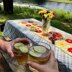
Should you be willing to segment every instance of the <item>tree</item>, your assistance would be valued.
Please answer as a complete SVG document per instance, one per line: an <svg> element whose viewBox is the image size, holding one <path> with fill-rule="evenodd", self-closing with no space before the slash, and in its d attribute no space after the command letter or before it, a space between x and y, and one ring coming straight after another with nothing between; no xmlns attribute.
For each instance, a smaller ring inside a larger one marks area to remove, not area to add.
<svg viewBox="0 0 72 72"><path fill-rule="evenodd" d="M13 0L3 0L4 10L4 12L8 14L12 14L13 12Z"/></svg>

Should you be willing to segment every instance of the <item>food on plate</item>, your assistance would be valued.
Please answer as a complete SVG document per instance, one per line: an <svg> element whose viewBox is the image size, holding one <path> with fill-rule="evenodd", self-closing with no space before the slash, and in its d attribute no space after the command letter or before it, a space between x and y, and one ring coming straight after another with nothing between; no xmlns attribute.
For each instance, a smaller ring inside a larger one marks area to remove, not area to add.
<svg viewBox="0 0 72 72"><path fill-rule="evenodd" d="M55 45L66 53L72 56L72 44L69 43L64 40L56 40L55 43Z"/></svg>
<svg viewBox="0 0 72 72"><path fill-rule="evenodd" d="M41 35L45 37L48 37L48 34L46 34L42 33Z"/></svg>
<svg viewBox="0 0 72 72"><path fill-rule="evenodd" d="M37 26L39 24L33 23L32 24L32 25Z"/></svg>
<svg viewBox="0 0 72 72"><path fill-rule="evenodd" d="M21 22L21 24L27 24L27 22Z"/></svg>
<svg viewBox="0 0 72 72"><path fill-rule="evenodd" d="M38 28L36 26L32 26L31 25L30 30L36 32L37 33L41 33L42 31Z"/></svg>
<svg viewBox="0 0 72 72"><path fill-rule="evenodd" d="M52 37L47 38L51 41L52 41L52 39ZM57 39L53 39L55 42L56 40Z"/></svg>
<svg viewBox="0 0 72 72"><path fill-rule="evenodd" d="M38 26L36 27L42 28L42 26Z"/></svg>
<svg viewBox="0 0 72 72"><path fill-rule="evenodd" d="M72 40L70 39L66 39L65 41L72 44Z"/></svg>
<svg viewBox="0 0 72 72"><path fill-rule="evenodd" d="M37 33L41 33L42 31L38 29L36 29L35 32Z"/></svg>
<svg viewBox="0 0 72 72"><path fill-rule="evenodd" d="M55 40L60 39L64 38L63 37L62 34L55 32L51 32L53 31L49 32L50 36L51 34Z"/></svg>
<svg viewBox="0 0 72 72"><path fill-rule="evenodd" d="M64 40L56 40L55 43L56 46L60 48L68 47L70 45Z"/></svg>
<svg viewBox="0 0 72 72"><path fill-rule="evenodd" d="M68 51L71 53L72 53L72 47L67 49L69 50Z"/></svg>
<svg viewBox="0 0 72 72"><path fill-rule="evenodd" d="M27 28L28 27L32 26L30 24L26 24Z"/></svg>

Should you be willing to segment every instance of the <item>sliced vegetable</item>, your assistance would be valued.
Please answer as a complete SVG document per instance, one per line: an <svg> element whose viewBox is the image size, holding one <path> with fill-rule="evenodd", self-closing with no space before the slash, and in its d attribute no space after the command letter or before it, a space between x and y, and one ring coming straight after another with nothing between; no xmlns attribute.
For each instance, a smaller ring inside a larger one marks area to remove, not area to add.
<svg viewBox="0 0 72 72"><path fill-rule="evenodd" d="M11 41L11 38L9 37L5 37L3 38L7 41Z"/></svg>
<svg viewBox="0 0 72 72"><path fill-rule="evenodd" d="M31 26L31 28L36 28L36 26Z"/></svg>
<svg viewBox="0 0 72 72"><path fill-rule="evenodd" d="M72 48L68 48L68 51L72 53Z"/></svg>
<svg viewBox="0 0 72 72"><path fill-rule="evenodd" d="M27 24L27 22L21 22L21 24Z"/></svg>
<svg viewBox="0 0 72 72"><path fill-rule="evenodd" d="M34 26L38 25L34 23L33 23Z"/></svg>
<svg viewBox="0 0 72 72"><path fill-rule="evenodd" d="M53 31L49 32L50 35L51 33L54 38L55 39L59 39L63 38L62 34L55 32L51 32Z"/></svg>
<svg viewBox="0 0 72 72"><path fill-rule="evenodd" d="M65 41L72 44L72 40L70 39L66 39Z"/></svg>
<svg viewBox="0 0 72 72"><path fill-rule="evenodd" d="M16 43L15 45L14 43L14 48L17 49L19 49L20 46L24 46L24 44L22 43Z"/></svg>
<svg viewBox="0 0 72 72"><path fill-rule="evenodd" d="M30 24L26 24L27 27L32 26Z"/></svg>
<svg viewBox="0 0 72 72"><path fill-rule="evenodd" d="M39 26L37 27L42 28L42 26Z"/></svg>
<svg viewBox="0 0 72 72"><path fill-rule="evenodd" d="M43 54L37 52L33 50L29 51L29 54L34 57L39 57Z"/></svg>
<svg viewBox="0 0 72 72"><path fill-rule="evenodd" d="M41 30L37 30L36 28L35 32L39 33L43 32Z"/></svg>
<svg viewBox="0 0 72 72"><path fill-rule="evenodd" d="M28 49L27 46L22 46L20 47L19 48L20 52L23 53L28 53Z"/></svg>
<svg viewBox="0 0 72 72"><path fill-rule="evenodd" d="M45 53L46 52L46 48L42 46L34 46L34 50L37 52L41 53Z"/></svg>

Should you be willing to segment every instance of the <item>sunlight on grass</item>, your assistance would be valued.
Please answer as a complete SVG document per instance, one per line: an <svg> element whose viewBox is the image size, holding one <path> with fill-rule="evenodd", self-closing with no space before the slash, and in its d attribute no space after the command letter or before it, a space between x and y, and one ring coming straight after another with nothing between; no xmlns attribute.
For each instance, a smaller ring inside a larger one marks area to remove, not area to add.
<svg viewBox="0 0 72 72"><path fill-rule="evenodd" d="M48 0L51 1L60 2L71 3L72 3L72 0Z"/></svg>

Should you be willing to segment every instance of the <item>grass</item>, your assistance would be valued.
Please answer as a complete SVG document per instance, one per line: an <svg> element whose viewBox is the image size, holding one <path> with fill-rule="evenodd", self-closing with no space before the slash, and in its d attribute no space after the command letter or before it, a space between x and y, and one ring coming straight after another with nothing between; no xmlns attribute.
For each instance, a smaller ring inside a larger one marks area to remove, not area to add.
<svg viewBox="0 0 72 72"><path fill-rule="evenodd" d="M0 31L0 38L2 38L3 34L4 33Z"/></svg>
<svg viewBox="0 0 72 72"><path fill-rule="evenodd" d="M33 18L40 19L40 16L37 14L38 10L39 9L34 9L26 7L20 7L16 6L18 7L14 7L14 14L9 15L4 13L3 11L0 11L0 23L5 23L7 20L12 19L20 19L29 18Z"/></svg>
<svg viewBox="0 0 72 72"><path fill-rule="evenodd" d="M4 13L1 9L0 12L0 23L4 23L3 24L8 20L11 19L9 20L14 19L12 20L16 19L20 19L29 18L34 18L38 20L42 20L41 19L40 15L38 15L38 12L40 9L31 8L27 7L21 7L15 6L14 9L14 14L9 15ZM52 21L51 25L55 27L65 31L69 33L72 33L72 12L66 12L63 10L52 10L54 11L56 16L55 17Z"/></svg>
<svg viewBox="0 0 72 72"><path fill-rule="evenodd" d="M72 23L72 12L65 11L61 9L57 9L59 10L52 10L54 11L56 15L55 19L59 20L63 22L70 23Z"/></svg>
<svg viewBox="0 0 72 72"><path fill-rule="evenodd" d="M51 24L52 26L62 30L64 31L72 34L72 24L68 23L64 23L60 21L56 20L52 20Z"/></svg>
<svg viewBox="0 0 72 72"><path fill-rule="evenodd" d="M50 1L61 2L68 3L72 3L72 0L48 0Z"/></svg>

